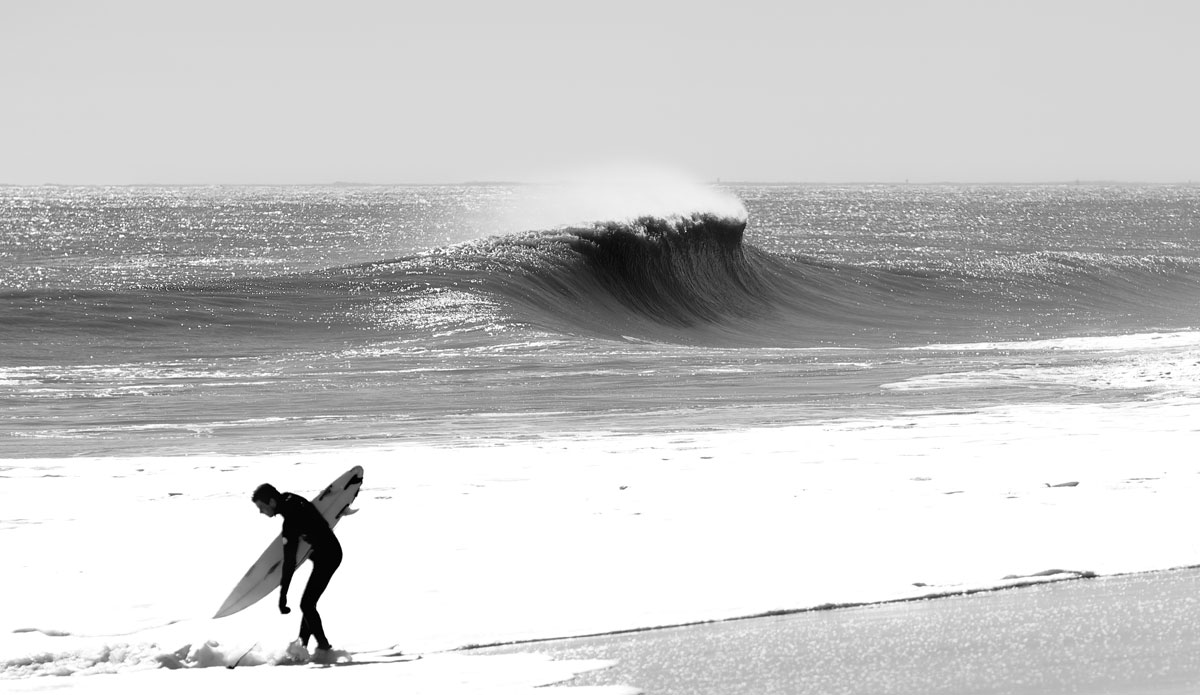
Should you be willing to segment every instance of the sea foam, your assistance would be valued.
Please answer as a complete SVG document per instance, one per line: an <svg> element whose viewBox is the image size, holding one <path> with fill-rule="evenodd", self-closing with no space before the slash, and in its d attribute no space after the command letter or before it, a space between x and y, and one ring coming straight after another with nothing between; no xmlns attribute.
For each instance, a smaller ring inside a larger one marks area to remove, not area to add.
<svg viewBox="0 0 1200 695"><path fill-rule="evenodd" d="M608 166L549 175L546 182L522 187L514 192L511 206L501 217L503 231L524 231L609 221L623 222L643 217L669 218L699 214L744 221L749 216L745 205L736 195L715 185L704 183L680 171L657 166L625 165Z"/></svg>

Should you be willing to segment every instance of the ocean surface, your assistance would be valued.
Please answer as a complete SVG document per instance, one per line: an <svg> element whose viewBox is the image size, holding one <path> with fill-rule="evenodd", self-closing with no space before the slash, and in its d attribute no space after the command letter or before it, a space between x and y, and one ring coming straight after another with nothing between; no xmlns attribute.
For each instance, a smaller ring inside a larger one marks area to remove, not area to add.
<svg viewBox="0 0 1200 695"><path fill-rule="evenodd" d="M1170 374L1196 371L1200 297L1200 187L1120 185L725 185L704 187L654 206L607 205L612 193L560 197L553 186L461 185L453 186L201 187L0 187L0 458L260 453L388 443L469 444L496 440L747 429L918 412L963 411L997 405L1134 402L1196 387Z"/></svg>

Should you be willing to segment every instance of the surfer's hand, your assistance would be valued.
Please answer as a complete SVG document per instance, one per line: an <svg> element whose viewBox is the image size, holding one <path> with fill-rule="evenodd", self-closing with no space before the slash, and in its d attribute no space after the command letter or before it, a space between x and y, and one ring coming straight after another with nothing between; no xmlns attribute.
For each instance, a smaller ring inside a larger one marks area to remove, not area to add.
<svg viewBox="0 0 1200 695"><path fill-rule="evenodd" d="M281 613L285 615L289 614L291 609L288 607L285 600L281 600L279 603L279 609Z"/></svg>

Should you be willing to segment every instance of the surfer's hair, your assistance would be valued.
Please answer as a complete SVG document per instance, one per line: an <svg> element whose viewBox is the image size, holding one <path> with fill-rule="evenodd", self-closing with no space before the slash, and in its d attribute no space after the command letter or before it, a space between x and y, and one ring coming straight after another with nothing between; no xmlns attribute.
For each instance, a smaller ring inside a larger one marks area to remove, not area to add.
<svg viewBox="0 0 1200 695"><path fill-rule="evenodd" d="M268 483L264 483L255 490L252 497L252 501L257 502L267 502L280 499L280 493L275 487Z"/></svg>

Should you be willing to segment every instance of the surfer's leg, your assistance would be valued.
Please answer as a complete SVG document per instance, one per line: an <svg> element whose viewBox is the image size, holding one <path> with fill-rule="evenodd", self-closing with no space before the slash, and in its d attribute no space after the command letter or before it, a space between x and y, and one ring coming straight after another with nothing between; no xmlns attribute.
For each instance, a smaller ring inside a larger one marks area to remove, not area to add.
<svg viewBox="0 0 1200 695"><path fill-rule="evenodd" d="M321 618L317 610L317 602L327 587L332 576L339 566L342 559L339 547L336 552L313 557L313 569L301 599L300 606L302 613L301 630L300 637L306 646L310 636L316 636L318 649L328 649L330 645L324 632Z"/></svg>

